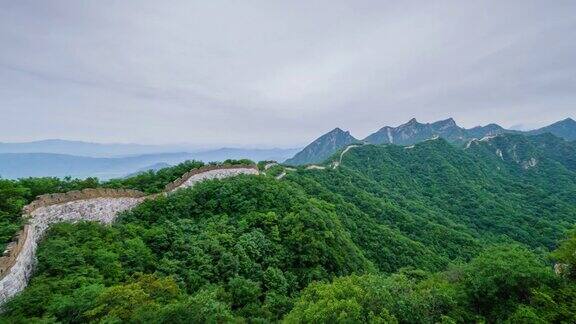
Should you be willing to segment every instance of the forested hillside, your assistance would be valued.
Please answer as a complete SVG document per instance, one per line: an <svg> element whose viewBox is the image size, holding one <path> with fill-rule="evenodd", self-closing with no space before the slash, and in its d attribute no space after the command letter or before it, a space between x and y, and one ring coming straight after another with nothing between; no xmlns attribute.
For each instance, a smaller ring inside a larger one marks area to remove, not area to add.
<svg viewBox="0 0 576 324"><path fill-rule="evenodd" d="M53 177L31 178L24 178L16 180L0 179L0 250L4 251L5 246L12 238L22 224L22 208L40 195L52 193L59 193L90 188L119 188L140 190L148 194L153 194L161 192L167 184L177 179L190 170L199 168L206 165L202 162L193 160L181 163L176 166L155 171L149 170L128 178L114 179L103 182L96 178L88 178L83 180L68 178L61 179ZM220 164L225 165L248 164L254 163L249 160L226 160Z"/></svg>
<svg viewBox="0 0 576 324"><path fill-rule="evenodd" d="M576 121L570 118L562 120L545 127L526 132L515 130L506 129L496 124L490 124L483 126L477 126L469 129L458 126L455 120L451 118L430 123L420 123L413 117L410 121L397 127L386 126L371 134L362 140L357 140L347 132L336 129L320 137L290 159L286 160L286 164L297 165L302 165L322 162L341 149L353 143L411 145L435 138L441 138L453 144L460 146L475 140L486 139L499 135L508 134L540 135L545 134L552 135L567 141L576 141Z"/></svg>
<svg viewBox="0 0 576 324"><path fill-rule="evenodd" d="M408 147L392 145L363 145L348 150L336 168L295 170L279 180L274 177L280 170L259 176L240 176L224 180L212 180L145 203L123 215L111 227L93 223L61 224L52 227L38 251L38 268L27 289L7 304L0 322L88 322L274 322L301 323L318 322L429 323L512 322L539 323L576 321L576 236L571 231L576 221L576 144L545 134L531 137L510 134L471 142L465 147L455 146L442 139L430 140ZM155 193L168 181L199 165L192 163L103 184L67 182L76 186L91 185L132 188ZM18 207L34 196L25 188L10 209L1 204L2 210L17 215ZM5 218L5 224L19 225L15 217Z"/></svg>

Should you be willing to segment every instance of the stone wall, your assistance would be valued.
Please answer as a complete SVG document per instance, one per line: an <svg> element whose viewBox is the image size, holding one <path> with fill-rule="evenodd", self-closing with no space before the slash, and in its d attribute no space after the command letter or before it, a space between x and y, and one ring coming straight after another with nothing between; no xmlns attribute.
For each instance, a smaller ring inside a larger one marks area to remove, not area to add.
<svg viewBox="0 0 576 324"><path fill-rule="evenodd" d="M75 222L80 220L97 221L107 224L113 222L119 212L131 209L146 199L152 199L158 195L147 196L140 191L121 189L104 189L100 188L56 194L42 195L24 208L24 216L28 218L28 223L17 236L15 241L9 244L7 249L0 259L0 305L4 304L7 300L24 289L33 272L35 261L35 255L38 244L51 224L62 222ZM181 188L188 188L201 181L209 179L220 179L241 174L258 174L257 166L237 165L235 166L209 166L193 170L185 174L180 178L166 186L165 193L169 193Z"/></svg>
<svg viewBox="0 0 576 324"><path fill-rule="evenodd" d="M208 179L218 179L232 176L240 174L258 174L259 172L256 165L227 165L223 166L213 165L211 165L192 170L186 173L182 177L167 185L164 191L167 192L171 192L178 189L193 186L196 182Z"/></svg>
<svg viewBox="0 0 576 324"><path fill-rule="evenodd" d="M29 208L28 223L18 235L17 240L0 260L0 305L17 293L23 290L32 274L35 261L35 254L38 243L50 225L59 222L75 222L81 220L97 221L108 224L114 220L118 212L128 210L140 203L146 197L101 197L70 201L57 204L50 204L46 205L36 204L34 208Z"/></svg>
<svg viewBox="0 0 576 324"><path fill-rule="evenodd" d="M95 198L102 198L106 197L113 198L129 197L138 198L146 196L144 193L136 190L125 189L94 188L96 189L86 189L79 191L72 191L64 193L58 193L42 195L39 196L32 202L24 208L24 212L27 214L40 207L65 203L73 201L90 199Z"/></svg>

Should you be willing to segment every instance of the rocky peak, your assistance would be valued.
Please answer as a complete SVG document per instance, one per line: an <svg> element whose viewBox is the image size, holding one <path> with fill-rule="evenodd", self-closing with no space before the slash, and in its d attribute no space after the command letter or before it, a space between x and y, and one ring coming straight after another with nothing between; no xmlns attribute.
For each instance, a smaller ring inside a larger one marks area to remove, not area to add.
<svg viewBox="0 0 576 324"><path fill-rule="evenodd" d="M447 119L438 121L434 123L442 126L458 126L453 118L449 118Z"/></svg>
<svg viewBox="0 0 576 324"><path fill-rule="evenodd" d="M432 125L433 128L437 128L441 130L442 130L450 128L458 128L458 127L454 119L452 118L448 118L448 119L435 122Z"/></svg>
<svg viewBox="0 0 576 324"><path fill-rule="evenodd" d="M349 131L345 131L338 127L335 128L329 132L324 135L349 135L350 133Z"/></svg>
<svg viewBox="0 0 576 324"><path fill-rule="evenodd" d="M420 125L420 123L415 119L417 118L411 118L408 122L399 126L400 127L412 126L416 125Z"/></svg>
<svg viewBox="0 0 576 324"><path fill-rule="evenodd" d="M345 131L337 127L334 129L318 138L303 149L292 158L285 161L286 164L293 165L298 165L323 162L338 150L351 144L360 142L351 135L349 131Z"/></svg>

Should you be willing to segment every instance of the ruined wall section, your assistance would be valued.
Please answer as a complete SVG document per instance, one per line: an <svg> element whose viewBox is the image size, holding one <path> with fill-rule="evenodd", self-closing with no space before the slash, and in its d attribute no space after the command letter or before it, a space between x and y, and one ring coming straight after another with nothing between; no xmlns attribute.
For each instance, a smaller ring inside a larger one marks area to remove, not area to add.
<svg viewBox="0 0 576 324"><path fill-rule="evenodd" d="M42 198L31 206L26 207L28 223L17 235L17 240L11 243L0 259L0 305L25 288L34 268L36 251L38 244L51 224L62 222L74 222L82 220L96 221L108 224L113 221L118 213L132 208L145 199L144 195L136 192L127 193L123 191L114 192L109 190L85 192L82 200L77 192L70 195L61 195ZM104 193L104 197L93 197L99 193ZM62 201L59 205L56 201Z"/></svg>
<svg viewBox="0 0 576 324"><path fill-rule="evenodd" d="M36 200L24 207L24 217L28 218L27 224L19 233L0 258L0 305L24 289L33 273L37 246L50 225L59 222L74 222L82 220L101 222L108 225L115 220L118 213L131 209L146 199L154 199L157 195L147 196L140 191L124 189L113 189L97 188L38 196ZM213 165L191 170L175 181L166 186L164 193L169 193L179 189L192 187L198 182L210 179L220 179L243 174L257 175L259 173L257 167L253 165L236 165L224 166Z"/></svg>

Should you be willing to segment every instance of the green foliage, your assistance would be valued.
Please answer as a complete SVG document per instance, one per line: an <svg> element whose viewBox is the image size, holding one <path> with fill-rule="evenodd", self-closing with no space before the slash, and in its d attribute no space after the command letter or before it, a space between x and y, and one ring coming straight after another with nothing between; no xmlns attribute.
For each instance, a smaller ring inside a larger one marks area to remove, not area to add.
<svg viewBox="0 0 576 324"><path fill-rule="evenodd" d="M462 281L467 297L467 302L470 309L474 309L477 313L489 319L498 319L514 309L514 305L527 303L531 296L532 290L547 286L553 286L556 279L550 266L547 266L531 252L519 246L499 246L495 248L489 248L473 260L464 268Z"/></svg>
<svg viewBox="0 0 576 324"><path fill-rule="evenodd" d="M153 194L161 192L164 190L166 185L176 180L190 170L197 169L206 165L206 164L200 161L189 160L172 167L164 168L156 171L150 170L127 178L113 179L103 184L104 187L113 188L123 188L139 190L149 194ZM253 161L246 159L235 160L229 159L220 163L218 162L212 162L208 165L254 165Z"/></svg>
<svg viewBox="0 0 576 324"><path fill-rule="evenodd" d="M118 222L110 227L92 223L59 224L52 227L38 252L39 262L35 277L27 289L7 305L8 313L14 316L55 318L60 321L72 321L68 314L82 314L82 319L109 321L159 320L157 316L178 317L174 312L189 306L203 311L202 319L211 319L209 310L218 309L217 318L244 318L254 320L279 320L291 307L293 298L313 280L330 280L337 276L375 271L373 266L352 241L330 204L310 197L291 184L264 177L240 176L231 179L208 181L199 184L192 189L182 190L168 196L144 203L135 209L121 216ZM144 285L132 278L139 273L155 274L160 278L173 278L182 292L168 298L147 290L150 284ZM79 304L77 309L70 309L69 304L59 305L88 285L103 287L92 305Z"/></svg>
<svg viewBox="0 0 576 324"><path fill-rule="evenodd" d="M555 275L547 254L576 222L576 178L573 163L576 152L573 146L544 135L533 138L506 136L493 141L483 141L464 150L441 140L427 141L412 148L366 145L349 150L338 169L312 170L298 169L279 181L272 177L283 170L282 165L269 169L266 177L244 176L198 183L195 187L147 201L131 211L123 213L112 227L93 223L61 224L52 227L39 247L37 268L28 288L7 304L0 322L85 322L202 323L206 322L369 323L576 323L576 285L574 279L576 232L571 232L550 257L564 268L561 276ZM21 207L37 194L93 186L127 187L154 193L200 163L188 162L180 166L101 184L94 180L80 182L76 180L32 179L0 182L0 221L17 229ZM529 168L523 162L535 158L539 163ZM243 165L252 161L226 161Z"/></svg>
<svg viewBox="0 0 576 324"><path fill-rule="evenodd" d="M139 190L149 194L158 193L165 189L166 185L176 180L190 170L199 168L205 165L203 162L191 160L180 163L174 167L164 168L156 171L150 170L133 176L128 178L113 179L104 184L105 187L114 188L125 188Z"/></svg>
<svg viewBox="0 0 576 324"><path fill-rule="evenodd" d="M573 306L576 301L574 294L558 293L546 297L548 305L544 305L542 293L538 289L552 290L565 283L554 277L549 267L536 256L527 250L515 245L500 245L487 250L467 264L433 275L420 271L407 271L390 276L375 275L353 276L338 278L331 283L313 284L306 288L285 320L289 323L380 322L420 323L457 322L489 322L532 323L570 321L575 317ZM573 309L567 311L566 306Z"/></svg>
<svg viewBox="0 0 576 324"><path fill-rule="evenodd" d="M288 174L285 179L299 184L307 193L332 203L347 229L351 232L355 243L362 247L366 254L382 271L393 272L404 266L413 266L434 270L442 269L452 259L468 260L475 255L487 244L516 241L537 248L552 249L557 240L576 220L576 173L568 169L541 147L540 138L531 139L513 137L495 145L526 160L535 155L538 162L537 166L526 170L520 161L502 160L495 152L497 147L472 146L466 150L451 145L443 140L428 141L409 148L391 145L383 146L366 145L352 149L343 158L342 165L335 170L303 170ZM570 156L576 156L576 148L571 151Z"/></svg>
<svg viewBox="0 0 576 324"><path fill-rule="evenodd" d="M23 223L21 216L22 207L34 200L37 196L52 193L61 193L76 190L101 187L133 189L142 191L149 194L160 193L166 185L174 181L190 170L199 168L205 165L203 162L191 160L179 164L173 167L166 168L156 171L147 171L128 178L118 179L113 179L107 182L101 183L97 178L75 179L68 177L61 179L53 177L33 178L25 178L17 180L8 180L0 179L0 250L4 251L7 243L12 239ZM240 160L227 160L221 163L210 163L214 165L251 165L255 163L251 160L244 159Z"/></svg>
<svg viewBox="0 0 576 324"><path fill-rule="evenodd" d="M456 307L458 295L456 287L443 279L426 274L425 278L414 278L407 274L397 274L389 277L379 275L355 276L340 278L329 284L320 284L312 285L305 290L292 311L286 316L286 321L295 323L304 322L326 323L341 322L364 322L387 323L399 322L406 323L432 323L439 322Z"/></svg>
<svg viewBox="0 0 576 324"><path fill-rule="evenodd" d="M0 251L4 251L6 244L10 242L23 223L22 214L22 208L27 204L34 200L36 196L51 193L64 192L96 187L100 184L96 178L90 178L83 180L67 178L63 179L45 177L47 178L27 178L16 180L8 180L0 179Z"/></svg>
<svg viewBox="0 0 576 324"><path fill-rule="evenodd" d="M576 229L572 229L568 234L568 237L562 241L556 251L551 255L558 263L558 269L562 275L572 280L576 280Z"/></svg>

